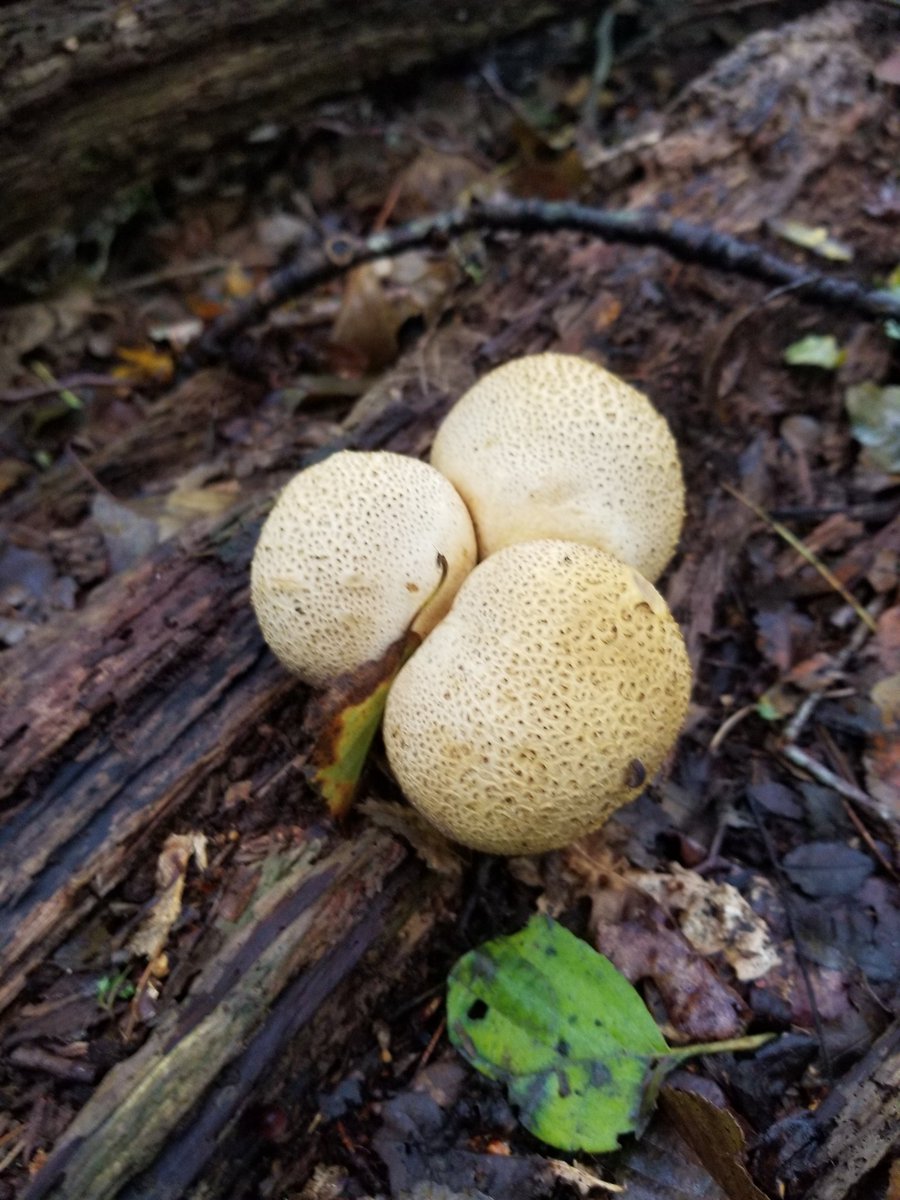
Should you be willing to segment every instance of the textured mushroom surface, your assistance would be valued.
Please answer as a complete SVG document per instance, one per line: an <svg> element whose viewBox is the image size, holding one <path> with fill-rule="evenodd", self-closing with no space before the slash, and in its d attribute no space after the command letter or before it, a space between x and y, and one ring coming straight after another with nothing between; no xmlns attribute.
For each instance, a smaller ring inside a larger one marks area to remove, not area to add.
<svg viewBox="0 0 900 1200"><path fill-rule="evenodd" d="M389 762L406 797L449 837L479 850L508 854L538 852L561 846L601 825L615 809L637 796L658 769L675 741L686 713L692 680L682 635L663 598L646 579L608 554L581 544L547 540L516 544L479 563L461 587L449 613L401 670L388 696L383 730Z"/></svg>
<svg viewBox="0 0 900 1200"><path fill-rule="evenodd" d="M677 448L666 422L643 394L601 367L574 355L547 353L515 359L490 372L461 397L437 431L430 462L453 483L466 502L474 520L481 558L513 543L544 538L561 538L585 543L606 550L655 581L674 553L684 517L684 490Z"/></svg>
<svg viewBox="0 0 900 1200"><path fill-rule="evenodd" d="M476 562L475 534L467 510L450 483L429 464L395 453L341 451L297 474L281 492L260 533L251 568L251 598L264 638L282 662L312 684L320 685L379 656L410 627L424 636L446 612L460 584ZM447 577L441 584L440 554L448 561Z"/></svg>

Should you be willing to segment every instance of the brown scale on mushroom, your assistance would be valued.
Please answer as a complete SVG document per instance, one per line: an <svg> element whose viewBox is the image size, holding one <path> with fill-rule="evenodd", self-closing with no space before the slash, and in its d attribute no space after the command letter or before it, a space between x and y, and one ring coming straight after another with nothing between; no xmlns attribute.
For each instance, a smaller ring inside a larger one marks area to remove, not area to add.
<svg viewBox="0 0 900 1200"><path fill-rule="evenodd" d="M283 664L316 686L379 657L410 627L423 636L444 616L460 584L475 563L475 534L466 507L449 482L432 467L414 458L388 452L341 451L297 474L283 489L261 531L251 567L251 599L264 637ZM444 582L439 554L447 560Z"/></svg>
<svg viewBox="0 0 900 1200"><path fill-rule="evenodd" d="M479 850L509 854L539 852L561 846L601 825L616 808L634 798L658 769L676 739L687 709L692 674L681 634L660 593L634 570L594 547L553 540L517 543L484 560L464 581L449 613L399 673L388 697L383 733L390 763L406 797L449 837ZM622 632L611 640L596 637L596 629L615 627Z"/></svg>
<svg viewBox="0 0 900 1200"><path fill-rule="evenodd" d="M545 538L560 538L595 545L634 567L651 580L657 579L674 553L684 516L684 488L677 448L665 420L643 394L593 362L572 355L545 353L512 360L481 378L453 407L436 434L430 462L452 482L467 503L475 524L481 558L516 542Z"/></svg>

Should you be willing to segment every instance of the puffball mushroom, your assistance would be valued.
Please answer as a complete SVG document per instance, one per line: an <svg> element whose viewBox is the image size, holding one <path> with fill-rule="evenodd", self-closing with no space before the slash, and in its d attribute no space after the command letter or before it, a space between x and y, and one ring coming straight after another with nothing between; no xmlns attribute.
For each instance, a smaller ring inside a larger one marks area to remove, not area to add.
<svg viewBox="0 0 900 1200"><path fill-rule="evenodd" d="M461 397L437 431L429 461L455 485L472 514L482 558L516 542L546 538L560 538L589 544L609 552L655 581L671 558L680 535L684 512L684 487L677 448L666 422L644 395L602 367L571 354L544 353L515 359L488 373Z"/></svg>
<svg viewBox="0 0 900 1200"><path fill-rule="evenodd" d="M424 637L446 613L459 586L474 565L477 553L473 525L464 504L450 483L427 463L396 453L341 451L297 474L283 489L261 530L251 566L251 600L264 638L283 664L317 687L378 657L410 628Z"/></svg>
<svg viewBox="0 0 900 1200"><path fill-rule="evenodd" d="M535 853L559 847L600 826L616 809L635 797L657 771L676 739L687 710L692 674L681 633L662 596L638 572L594 547L557 540L540 540L507 547L480 563L463 583L448 614L402 668L388 695L383 730L388 759L403 792L413 805L450 838L479 850L504 854Z"/></svg>

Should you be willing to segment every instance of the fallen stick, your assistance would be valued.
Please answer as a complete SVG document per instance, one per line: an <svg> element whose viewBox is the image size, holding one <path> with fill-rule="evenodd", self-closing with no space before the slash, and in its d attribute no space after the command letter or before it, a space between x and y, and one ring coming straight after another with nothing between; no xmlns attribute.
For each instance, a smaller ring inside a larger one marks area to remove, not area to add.
<svg viewBox="0 0 900 1200"><path fill-rule="evenodd" d="M363 237L342 234L268 277L248 298L220 317L188 349L182 368L189 371L223 357L229 343L279 305L358 266L378 258L391 257L424 245L437 244L469 231L532 233L563 231L584 233L612 242L661 247L675 258L772 284L788 286L798 297L828 306L846 308L869 318L900 317L900 293L868 288L858 280L839 278L797 265L756 245L710 228L649 211L607 210L574 203L511 199L452 209Z"/></svg>

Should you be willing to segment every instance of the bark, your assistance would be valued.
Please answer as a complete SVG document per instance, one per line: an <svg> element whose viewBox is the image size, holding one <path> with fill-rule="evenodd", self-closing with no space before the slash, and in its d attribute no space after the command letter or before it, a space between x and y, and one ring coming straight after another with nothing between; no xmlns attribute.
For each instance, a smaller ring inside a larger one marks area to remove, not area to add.
<svg viewBox="0 0 900 1200"><path fill-rule="evenodd" d="M65 618L65 637L55 622L6 655L0 686L0 802L5 801L0 858L0 1011L19 993L31 969L100 898L116 886L162 822L211 781L219 769L240 752L274 764L258 778L260 788L285 787L292 758L251 733L266 715L283 708L291 728L300 729L305 691L265 650L249 604L249 563L269 489L258 500L246 499L222 518L165 543L136 567L97 588L87 609ZM226 415L243 388L221 386L221 377L207 374L185 384L139 437L130 434L88 458L89 474L60 467L16 514L33 522L40 510L84 504L94 475L123 471L144 459L149 464L180 435L182 456L195 451L210 412L201 400L216 392L220 415ZM341 444L373 449L415 411L408 404L392 405L390 388L383 389L384 404L371 403L369 416ZM306 798L311 813L318 817L319 807Z"/></svg>
<svg viewBox="0 0 900 1200"><path fill-rule="evenodd" d="M293 123L322 97L355 90L377 79L418 70L556 16L568 16L594 6L553 0L473 0L465 5L435 5L425 0L383 0L360 7L313 0L265 0L261 3L157 0L125 8L109 0L71 4L64 0L18 0L0 12L0 191L4 198L0 220L0 265L8 268L22 257L37 235L71 227L121 188L132 187L170 169L180 159L203 160L223 140L270 123Z"/></svg>
<svg viewBox="0 0 900 1200"><path fill-rule="evenodd" d="M233 1124L253 1087L277 1069L289 1045L293 1055L304 1054L308 1073L329 1063L435 921L437 885L422 882L423 869L407 863L398 841L373 829L323 854L327 839L313 837L283 856L278 882L254 897L251 920L235 925L223 948L202 971L185 1005L171 1008L140 1050L112 1070L64 1134L26 1196L27 1200L89 1196L94 1200L113 1200L130 1183L126 1196L152 1195L157 1200L178 1200L220 1149L226 1136L233 1147ZM353 1001L336 1009L344 1018L314 1023L333 994L366 957L368 970L355 984ZM424 903L428 918L420 921L418 911Z"/></svg>
<svg viewBox="0 0 900 1200"><path fill-rule="evenodd" d="M809 1200L842 1200L850 1194L861 1194L855 1190L881 1162L895 1160L900 1144L900 1021L895 1020L861 1060L840 1080L813 1116L814 1131L822 1140L799 1159L806 1159L802 1173L812 1182L804 1194Z"/></svg>
<svg viewBox="0 0 900 1200"><path fill-rule="evenodd" d="M312 1090L360 1035L375 1002L396 983L456 891L456 880L426 874L398 838L367 823L348 837L337 832L302 786L302 763L291 730L300 729L306 691L273 660L263 645L249 606L248 565L266 498L249 499L222 518L166 543L135 568L97 589L88 608L66 620L66 637L50 627L8 656L0 686L0 775L6 807L0 854L0 1009L11 1005L36 969L79 922L88 921L127 874L159 853L160 825L178 816L183 824L205 794L222 797L221 771L239 758L252 781L253 803L278 807L300 822L282 853L274 842L235 916L223 902L204 918L204 933L182 969L187 996L166 1006L148 1041L110 1071L57 1144L27 1194L30 1198L183 1197L208 1167L218 1178L213 1195L232 1195L233 1173L259 1153L259 1140L243 1121L252 1098L279 1094L300 1073ZM231 408L220 377L199 376L175 393L175 402L156 415L155 434L166 445L178 427L189 449L209 418L201 398L217 390L225 414ZM72 506L91 485L89 477L64 467L56 472L42 498ZM141 443L128 436L92 456L91 468L120 471L141 458ZM378 403L353 433L353 444L373 445L396 423Z"/></svg>

